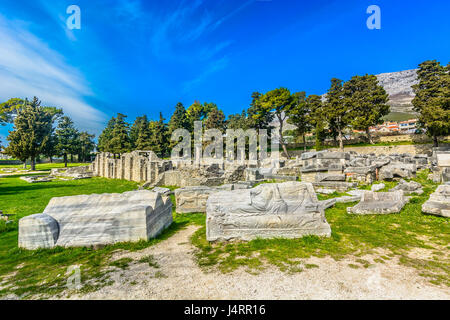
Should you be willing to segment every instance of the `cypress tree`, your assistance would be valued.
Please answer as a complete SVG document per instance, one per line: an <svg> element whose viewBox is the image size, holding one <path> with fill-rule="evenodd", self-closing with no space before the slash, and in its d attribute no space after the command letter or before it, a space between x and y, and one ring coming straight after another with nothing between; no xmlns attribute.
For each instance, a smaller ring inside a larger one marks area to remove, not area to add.
<svg viewBox="0 0 450 320"><path fill-rule="evenodd" d="M112 132L114 128L116 120L116 118L112 117L108 122L106 127L99 136L97 148L100 152L112 152L111 147L110 149L110 144L112 137Z"/></svg>
<svg viewBox="0 0 450 320"><path fill-rule="evenodd" d="M56 138L57 142L55 147L58 154L64 156L64 161L65 167L67 167L68 159L68 154L72 155L77 152L78 144L78 136L79 134L76 128L74 127L73 122L68 116L64 116L58 124L56 131Z"/></svg>
<svg viewBox="0 0 450 320"><path fill-rule="evenodd" d="M129 135L129 124L125 120L126 116L120 113L119 112L115 120L114 127L111 134L111 138L109 148L113 154L120 154L128 152L131 150L131 143Z"/></svg>

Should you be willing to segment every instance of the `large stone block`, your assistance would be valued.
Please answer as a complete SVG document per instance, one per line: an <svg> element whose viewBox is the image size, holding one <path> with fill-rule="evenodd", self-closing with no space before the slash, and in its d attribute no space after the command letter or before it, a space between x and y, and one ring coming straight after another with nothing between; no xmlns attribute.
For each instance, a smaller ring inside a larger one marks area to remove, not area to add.
<svg viewBox="0 0 450 320"><path fill-rule="evenodd" d="M257 238L297 238L307 235L330 236L331 230L326 220L323 207L319 202L313 188L312 183L286 182L275 184L264 184L252 189L246 190L222 191L210 195L207 202L207 241L224 241L234 239L249 240Z"/></svg>
<svg viewBox="0 0 450 320"><path fill-rule="evenodd" d="M26 248L32 250L40 248L53 248L56 244L59 234L59 227L57 221L47 214L34 214L21 219L19 222L19 234L18 243L19 247Z"/></svg>
<svg viewBox="0 0 450 320"><path fill-rule="evenodd" d="M119 242L130 242L149 239L155 237L172 223L172 204L169 198L163 198L160 194L146 190L115 194L97 194L52 198L42 214L25 217L19 221L19 246L27 249L50 248L54 246L71 247L77 247L113 244ZM59 234L52 244L51 237L56 234L57 229Z"/></svg>
<svg viewBox="0 0 450 320"><path fill-rule="evenodd" d="M212 193L217 192L217 190L209 187L201 186L195 186L191 187L187 187L175 190L176 204L176 211L179 213L189 213L206 212L206 203L209 197ZM232 188L232 186L229 187Z"/></svg>
<svg viewBox="0 0 450 320"><path fill-rule="evenodd" d="M401 211L401 210L407 202L407 200L404 196L403 191L399 191L391 192L381 192L365 191L362 195L361 201L355 206L347 208L347 213L358 214L384 214L397 213Z"/></svg>
<svg viewBox="0 0 450 320"><path fill-rule="evenodd" d="M422 212L428 214L446 217L450 217L450 185L440 185L433 194L432 193L428 201L425 202L422 206Z"/></svg>

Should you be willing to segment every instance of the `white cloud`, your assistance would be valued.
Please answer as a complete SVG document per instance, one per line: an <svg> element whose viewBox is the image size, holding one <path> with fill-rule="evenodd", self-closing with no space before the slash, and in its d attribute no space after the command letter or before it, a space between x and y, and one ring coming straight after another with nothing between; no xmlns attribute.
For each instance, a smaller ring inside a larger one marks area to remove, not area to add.
<svg viewBox="0 0 450 320"><path fill-rule="evenodd" d="M62 107L65 113L71 117L80 129L98 133L107 116L86 103L84 97L94 96L81 73L66 62L63 56L53 50L44 42L28 31L21 22L8 20L0 15L0 72L0 100L4 101L12 97L29 98L36 96L40 98L44 105Z"/></svg>

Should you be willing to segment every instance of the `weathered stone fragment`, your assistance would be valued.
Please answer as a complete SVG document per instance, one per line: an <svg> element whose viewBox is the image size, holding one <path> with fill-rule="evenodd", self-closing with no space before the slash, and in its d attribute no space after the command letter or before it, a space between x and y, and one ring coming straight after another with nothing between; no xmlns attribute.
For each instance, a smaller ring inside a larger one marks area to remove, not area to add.
<svg viewBox="0 0 450 320"><path fill-rule="evenodd" d="M53 248L56 244L59 234L59 229L58 222L50 216L46 214L34 214L21 219L19 223L19 236L18 243L19 247L31 250L42 248Z"/></svg>
<svg viewBox="0 0 450 320"><path fill-rule="evenodd" d="M347 208L347 213L360 214L385 214L396 213L400 212L403 207L407 202L407 199L403 196L403 191L387 192L379 192L365 191L362 196L361 201L356 206Z"/></svg>
<svg viewBox="0 0 450 320"><path fill-rule="evenodd" d="M172 223L172 204L169 198L163 198L160 194L146 190L121 193L123 194L97 194L52 198L42 214L25 217L19 221L19 246L28 249L34 249L43 247L47 248L55 246L74 247L105 245L120 242L147 240L156 236ZM59 234L55 240L56 229ZM55 242L51 242L52 236Z"/></svg>
<svg viewBox="0 0 450 320"><path fill-rule="evenodd" d="M189 187L182 188L175 190L176 204L176 211L179 213L189 213L206 212L206 203L210 195L218 190L209 187L201 186L195 186Z"/></svg>
<svg viewBox="0 0 450 320"><path fill-rule="evenodd" d="M308 235L330 236L331 230L325 218L324 211L318 200L311 183L288 182L275 184L262 184L255 188L246 190L222 191L212 194L207 201L207 241L221 241L234 239L249 240L257 238L296 238Z"/></svg>
<svg viewBox="0 0 450 320"><path fill-rule="evenodd" d="M346 179L346 178L345 174L332 174L318 173L315 178L316 181L314 182L332 181L345 181Z"/></svg>
<svg viewBox="0 0 450 320"><path fill-rule="evenodd" d="M406 196L407 195L414 193L420 194L419 195L423 193L422 186L420 183L414 181L406 182L405 180L401 179L398 185L391 189L390 191L393 191L402 190Z"/></svg>
<svg viewBox="0 0 450 320"><path fill-rule="evenodd" d="M428 201L425 202L422 206L422 212L428 214L446 217L450 217L450 185L440 185L433 194L432 193Z"/></svg>
<svg viewBox="0 0 450 320"><path fill-rule="evenodd" d="M167 196L171 194L172 193L170 189L168 188L158 187L156 187L151 190L154 192L160 193L163 196Z"/></svg>
<svg viewBox="0 0 450 320"><path fill-rule="evenodd" d="M371 190L371 191L376 192L380 191L385 188L385 184L383 183L378 183L380 184L376 184L372 185Z"/></svg>

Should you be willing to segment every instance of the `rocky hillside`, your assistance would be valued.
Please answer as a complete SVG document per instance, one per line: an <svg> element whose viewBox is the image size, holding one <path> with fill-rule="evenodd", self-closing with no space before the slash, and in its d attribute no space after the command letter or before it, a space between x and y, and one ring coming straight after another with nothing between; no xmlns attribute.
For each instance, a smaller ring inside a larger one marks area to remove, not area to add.
<svg viewBox="0 0 450 320"><path fill-rule="evenodd" d="M411 102L415 95L411 87L418 82L417 77L416 68L411 70L401 71L399 72L385 73L377 75L377 77L381 85L383 86L390 97L389 105L391 106L391 112L409 113L413 113L413 106Z"/></svg>
<svg viewBox="0 0 450 320"><path fill-rule="evenodd" d="M379 82L384 88L389 95L389 104L391 108L391 114L385 118L392 121L406 120L415 117L416 115L413 109L412 101L415 96L411 85L418 83L417 74L417 69L412 69L410 70L400 71L398 72L384 73L377 75ZM295 129L295 126L285 123L284 130L291 130ZM279 122L275 118L271 125L277 128L279 127ZM321 98L325 99L325 93Z"/></svg>

